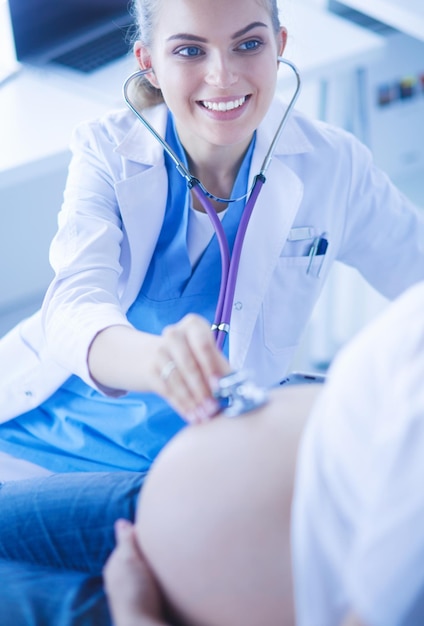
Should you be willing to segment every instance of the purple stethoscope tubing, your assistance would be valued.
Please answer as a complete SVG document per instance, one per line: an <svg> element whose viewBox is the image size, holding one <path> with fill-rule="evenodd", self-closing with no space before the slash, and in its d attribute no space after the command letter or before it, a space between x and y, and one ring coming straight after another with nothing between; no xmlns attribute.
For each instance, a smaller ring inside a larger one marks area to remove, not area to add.
<svg viewBox="0 0 424 626"><path fill-rule="evenodd" d="M197 178L190 173L169 145L157 132L142 114L137 110L129 98L128 91L129 85L135 78L139 78L152 71L151 68L135 72L126 79L123 86L123 95L126 103L136 116L163 147L173 161L178 171L186 180L188 188L193 191L211 220L218 240L221 258L221 281L214 321L212 326L217 346L222 349L225 338L229 331L238 270L245 235L251 215L262 187L266 180L265 174L270 164L276 145L279 140L289 115L298 97L301 86L301 81L299 72L293 63L279 56L278 61L290 67L296 76L296 88L277 129L259 172L255 177L250 190L244 195L238 198L219 198L210 193ZM240 222L231 255L226 235L220 220L209 198L219 202L227 203L241 200L248 197Z"/></svg>
<svg viewBox="0 0 424 626"><path fill-rule="evenodd" d="M215 318L212 326L217 346L222 348L226 335L229 331L230 321L236 284L239 263L245 234L251 214L256 203L257 198L265 180L264 175L257 175L252 190L244 209L236 235L232 256L230 253L227 239L221 223L213 207L198 185L193 187L193 191L199 199L209 216L216 232L221 254L221 282L217 305L215 311Z"/></svg>

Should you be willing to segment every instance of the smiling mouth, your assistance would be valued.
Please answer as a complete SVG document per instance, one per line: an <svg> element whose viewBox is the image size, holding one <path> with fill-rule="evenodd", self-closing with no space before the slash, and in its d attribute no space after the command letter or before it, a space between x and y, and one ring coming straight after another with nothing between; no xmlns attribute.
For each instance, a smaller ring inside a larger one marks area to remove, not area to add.
<svg viewBox="0 0 424 626"><path fill-rule="evenodd" d="M241 107L248 99L247 95L233 100L225 101L209 101L205 100L199 102L205 108L211 111L227 112Z"/></svg>

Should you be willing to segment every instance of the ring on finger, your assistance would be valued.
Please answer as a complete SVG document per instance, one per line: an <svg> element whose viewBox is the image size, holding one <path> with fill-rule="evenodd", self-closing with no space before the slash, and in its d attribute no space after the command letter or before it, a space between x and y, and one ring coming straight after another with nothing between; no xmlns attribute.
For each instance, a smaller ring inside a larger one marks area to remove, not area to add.
<svg viewBox="0 0 424 626"><path fill-rule="evenodd" d="M161 370L160 373L160 378L165 382L167 381L174 369L176 369L176 365L174 361L170 360L165 365Z"/></svg>

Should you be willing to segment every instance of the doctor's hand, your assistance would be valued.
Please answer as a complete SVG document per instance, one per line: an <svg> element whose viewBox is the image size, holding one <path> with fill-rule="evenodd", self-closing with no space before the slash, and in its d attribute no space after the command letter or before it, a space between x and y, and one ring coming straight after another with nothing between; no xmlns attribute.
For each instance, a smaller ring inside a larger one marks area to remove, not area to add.
<svg viewBox="0 0 424 626"><path fill-rule="evenodd" d="M205 422L218 412L218 405L213 396L214 382L231 371L229 363L216 346L215 339L208 322L199 315L189 314L177 323L166 327L159 336L137 330L129 325L118 325L109 327L98 333L91 345L88 357L88 365L92 379L103 391L116 395L117 391L153 392L163 397L181 417L190 423Z"/></svg>
<svg viewBox="0 0 424 626"><path fill-rule="evenodd" d="M180 415L190 423L197 423L206 421L218 413L219 407L213 396L214 381L223 376L230 373L231 369L228 362L217 347L209 323L198 315L191 314L186 316L178 323L165 328L161 336L162 342L157 357L158 393L167 399Z"/></svg>

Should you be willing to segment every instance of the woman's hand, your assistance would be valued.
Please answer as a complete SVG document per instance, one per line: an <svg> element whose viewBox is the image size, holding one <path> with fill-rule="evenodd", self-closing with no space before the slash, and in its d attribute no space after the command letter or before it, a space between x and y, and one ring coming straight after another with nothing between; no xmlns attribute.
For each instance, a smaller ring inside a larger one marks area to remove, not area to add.
<svg viewBox="0 0 424 626"><path fill-rule="evenodd" d="M218 405L213 396L214 381L231 372L229 363L216 346L214 337L208 322L199 315L189 314L177 323L166 327L160 336L139 331L129 326L113 326L101 331L93 341L89 355L89 366L92 377L100 386L114 390L153 392L159 394L185 419L191 423L206 421L218 412Z"/></svg>
<svg viewBox="0 0 424 626"><path fill-rule="evenodd" d="M218 405L213 396L213 388L215 380L230 372L230 365L216 346L209 324L202 317L195 315L187 315L179 323L165 328L161 337L162 341L157 354L153 372L154 380L153 384L156 388L157 393L165 397L184 418L191 423L206 421L218 412Z"/></svg>
<svg viewBox="0 0 424 626"><path fill-rule="evenodd" d="M115 524L115 531L117 544L105 565L103 572L106 593L115 626L166 626L163 615L161 594L153 575L138 545L133 525L128 521L120 519Z"/></svg>

